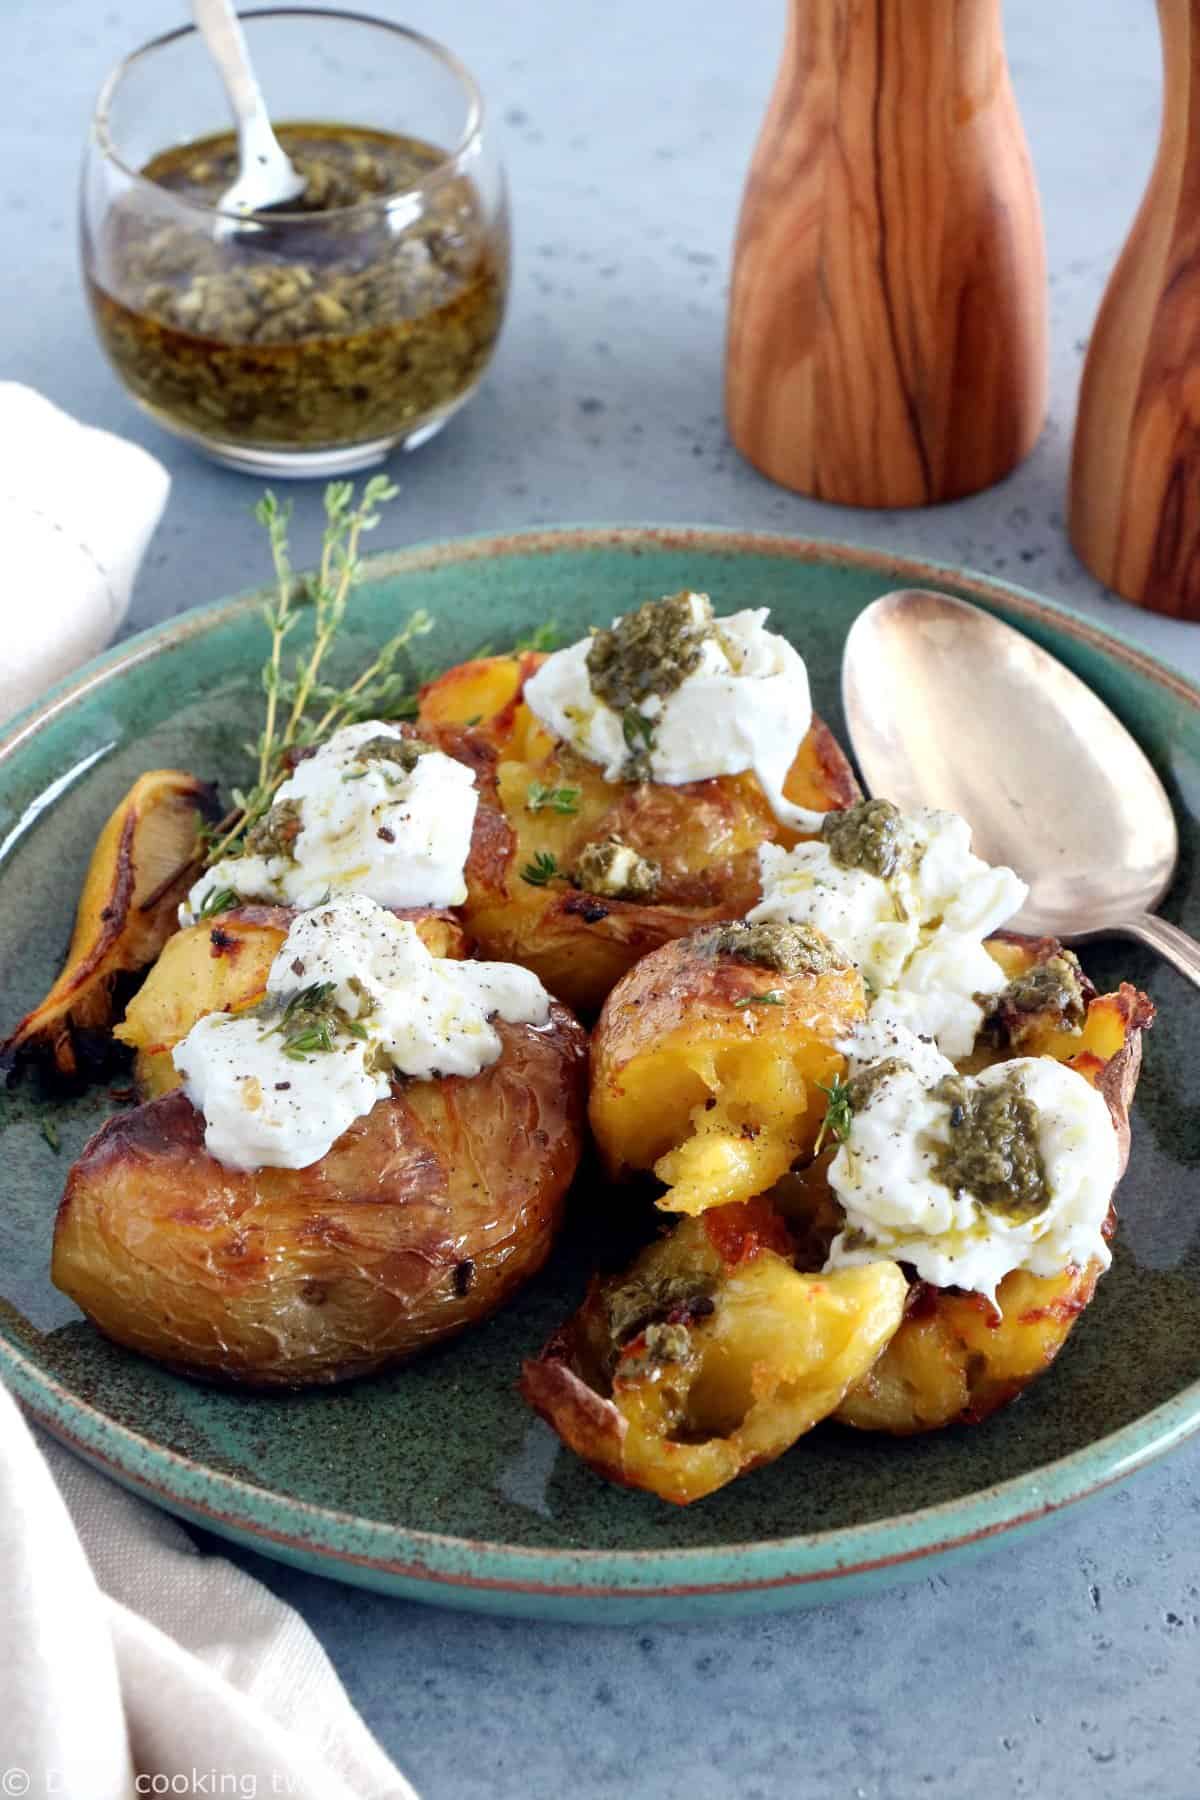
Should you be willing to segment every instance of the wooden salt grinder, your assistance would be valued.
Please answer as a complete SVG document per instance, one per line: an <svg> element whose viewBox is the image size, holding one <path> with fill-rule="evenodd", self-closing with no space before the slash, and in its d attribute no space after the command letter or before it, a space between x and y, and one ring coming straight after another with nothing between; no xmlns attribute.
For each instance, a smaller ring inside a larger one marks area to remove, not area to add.
<svg viewBox="0 0 1200 1800"><path fill-rule="evenodd" d="M1126 598L1159 612L1200 620L1200 0L1158 0L1164 59L1164 113L1157 159L1137 217L1102 300L1084 366L1071 472L1070 532L1077 553L1098 578Z"/></svg>
<svg viewBox="0 0 1200 1800"><path fill-rule="evenodd" d="M733 441L772 480L824 500L863 506L916 506L960 497L996 482L1030 451L1044 421L1047 378L1047 305L1040 205L1005 58L999 0L792 0L783 61L747 181L736 244L727 349L726 408Z"/></svg>

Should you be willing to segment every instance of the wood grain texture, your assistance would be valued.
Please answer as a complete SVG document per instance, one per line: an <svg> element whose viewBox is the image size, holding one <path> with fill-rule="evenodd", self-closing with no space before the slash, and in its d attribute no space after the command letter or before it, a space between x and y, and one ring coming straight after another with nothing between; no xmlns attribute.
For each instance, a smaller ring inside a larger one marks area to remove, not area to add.
<svg viewBox="0 0 1200 1800"><path fill-rule="evenodd" d="M1200 0L1158 0L1164 52L1164 112L1158 153L1145 196L1101 303L1083 371L1071 473L1070 531L1077 553L1093 573L1122 596L1159 612L1200 619Z"/></svg>
<svg viewBox="0 0 1200 1800"><path fill-rule="evenodd" d="M1030 451L1044 421L1047 378L1046 282L1040 205L1005 58L998 0L792 0L783 60L746 186L735 255L726 366L726 407L737 448L773 480L825 500L861 506L911 506L952 499L996 482Z"/></svg>

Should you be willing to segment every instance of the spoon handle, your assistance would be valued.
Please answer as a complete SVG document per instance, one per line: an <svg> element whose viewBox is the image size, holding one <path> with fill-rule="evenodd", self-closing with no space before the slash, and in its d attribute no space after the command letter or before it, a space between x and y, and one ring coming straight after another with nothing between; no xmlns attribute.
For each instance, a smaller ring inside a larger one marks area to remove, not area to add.
<svg viewBox="0 0 1200 1800"><path fill-rule="evenodd" d="M1115 928L1120 934L1130 936L1149 946L1195 985L1200 987L1200 943L1179 928L1154 914L1141 913L1124 920Z"/></svg>
<svg viewBox="0 0 1200 1800"><path fill-rule="evenodd" d="M263 97L254 74L242 29L231 0L192 0L193 15L220 74L239 129L252 128L266 113Z"/></svg>

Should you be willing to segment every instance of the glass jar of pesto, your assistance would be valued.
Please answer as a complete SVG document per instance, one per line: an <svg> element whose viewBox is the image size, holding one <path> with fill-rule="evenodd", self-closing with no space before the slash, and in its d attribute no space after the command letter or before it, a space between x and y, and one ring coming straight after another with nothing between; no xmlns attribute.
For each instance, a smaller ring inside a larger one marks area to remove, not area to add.
<svg viewBox="0 0 1200 1800"><path fill-rule="evenodd" d="M244 219L219 208L237 172L236 137L220 127L225 100L201 39L190 26L151 42L118 65L100 94L85 160L81 212L82 257L88 296L101 343L128 392L157 422L229 466L268 476L329 476L367 467L398 446L415 449L469 398L490 359L501 326L508 286L508 216L503 171L485 135L482 101L470 73L445 49L414 31L359 15L293 8L242 14L247 41L281 142L307 183L290 207Z"/></svg>

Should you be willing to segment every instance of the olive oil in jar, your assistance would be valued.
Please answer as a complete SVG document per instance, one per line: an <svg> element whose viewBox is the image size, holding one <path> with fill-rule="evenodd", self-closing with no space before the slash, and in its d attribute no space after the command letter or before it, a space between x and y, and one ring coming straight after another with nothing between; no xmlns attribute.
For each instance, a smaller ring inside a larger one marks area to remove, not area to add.
<svg viewBox="0 0 1200 1800"><path fill-rule="evenodd" d="M252 224L223 235L212 209L237 173L237 139L229 132L164 151L141 170L165 201L148 205L145 187L130 194L110 214L88 270L89 292L101 340L124 382L152 414L186 435L252 448L318 450L409 437L441 421L472 389L490 357L500 328L507 282L507 239L503 218L489 223L472 182L448 167L445 152L424 140L332 123L289 123L276 128L280 141L307 183L304 192L285 212L260 214Z"/></svg>

